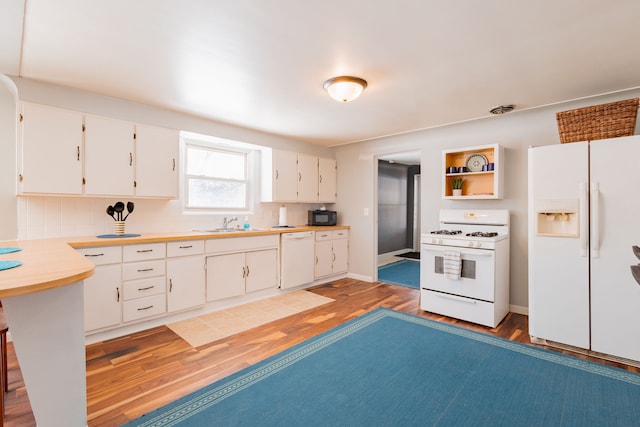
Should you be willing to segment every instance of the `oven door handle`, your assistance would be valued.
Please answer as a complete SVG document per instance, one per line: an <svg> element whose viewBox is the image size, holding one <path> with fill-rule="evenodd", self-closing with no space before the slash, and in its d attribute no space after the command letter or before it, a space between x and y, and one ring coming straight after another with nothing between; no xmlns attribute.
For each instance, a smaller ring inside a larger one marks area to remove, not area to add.
<svg viewBox="0 0 640 427"><path fill-rule="evenodd" d="M495 251L489 250L485 250L481 251L472 253L468 252L464 252L460 251L460 255L463 256L476 256L489 257L493 256L494 252ZM428 248L430 249L423 249L428 252L428 251L442 253L442 255L444 255L445 249L435 249Z"/></svg>

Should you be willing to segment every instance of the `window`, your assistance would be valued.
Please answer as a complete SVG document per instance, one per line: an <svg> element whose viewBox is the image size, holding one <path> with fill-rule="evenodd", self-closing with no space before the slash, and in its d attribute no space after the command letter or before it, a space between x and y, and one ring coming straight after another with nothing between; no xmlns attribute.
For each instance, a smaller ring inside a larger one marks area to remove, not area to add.
<svg viewBox="0 0 640 427"><path fill-rule="evenodd" d="M185 208L192 209L249 210L248 151L228 147L219 147L212 145L202 145L187 141L186 147L185 188Z"/></svg>

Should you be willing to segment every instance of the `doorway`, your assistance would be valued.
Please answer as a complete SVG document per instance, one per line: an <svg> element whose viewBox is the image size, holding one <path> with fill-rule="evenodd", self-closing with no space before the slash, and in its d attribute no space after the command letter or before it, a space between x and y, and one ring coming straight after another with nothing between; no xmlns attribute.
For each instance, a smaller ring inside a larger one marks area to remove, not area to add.
<svg viewBox="0 0 640 427"><path fill-rule="evenodd" d="M377 186L376 190L377 212L377 267L406 259L411 259L415 260L419 253L421 198L420 150L381 156L377 158Z"/></svg>

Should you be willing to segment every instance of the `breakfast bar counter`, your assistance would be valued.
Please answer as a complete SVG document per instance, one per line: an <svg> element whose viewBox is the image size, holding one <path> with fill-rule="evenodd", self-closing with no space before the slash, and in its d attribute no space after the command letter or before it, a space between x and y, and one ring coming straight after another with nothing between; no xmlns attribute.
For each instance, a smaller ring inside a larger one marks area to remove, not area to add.
<svg viewBox="0 0 640 427"><path fill-rule="evenodd" d="M94 266L67 244L64 239L0 241L1 248L14 247L22 250L0 255L0 261L20 261L20 266L0 271L0 297L21 369L34 416L38 426L87 426L86 403L86 377L83 299L83 280L93 274Z"/></svg>

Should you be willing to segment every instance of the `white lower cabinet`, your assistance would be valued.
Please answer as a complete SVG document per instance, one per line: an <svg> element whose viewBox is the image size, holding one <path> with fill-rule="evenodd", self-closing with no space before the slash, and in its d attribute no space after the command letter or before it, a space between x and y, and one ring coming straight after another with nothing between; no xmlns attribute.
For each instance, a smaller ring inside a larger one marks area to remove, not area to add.
<svg viewBox="0 0 640 427"><path fill-rule="evenodd" d="M240 296L245 294L245 277L246 273L244 253L235 253L231 254L211 256L207 257L206 266L207 273L206 288L207 301L214 301L236 296Z"/></svg>
<svg viewBox="0 0 640 427"><path fill-rule="evenodd" d="M206 242L206 251L207 255L206 266L206 301L214 301L237 296L241 296L249 292L278 287L278 265L279 235L268 235L266 236L229 238L210 240Z"/></svg>
<svg viewBox="0 0 640 427"><path fill-rule="evenodd" d="M246 292L250 292L278 287L278 249L272 249L268 250L264 250L245 253L245 258L247 269L245 288Z"/></svg>
<svg viewBox="0 0 640 427"><path fill-rule="evenodd" d="M316 231L315 254L315 278L319 278L335 274L346 273L348 270L348 230L329 230L327 231Z"/></svg>
<svg viewBox="0 0 640 427"><path fill-rule="evenodd" d="M193 241L189 242L171 242L167 243L167 280L166 286L167 294L167 311L172 312L179 311L203 305L205 302L205 271L204 248L204 241Z"/></svg>
<svg viewBox="0 0 640 427"><path fill-rule="evenodd" d="M122 250L122 246L85 248L77 250L96 265L93 275L84 280L84 305L85 331L91 331L116 326L122 322L122 281L121 272Z"/></svg>
<svg viewBox="0 0 640 427"><path fill-rule="evenodd" d="M123 323L142 319L166 313L166 294L164 285L165 277L165 265L166 247L165 243L142 244L128 245L124 247L122 270L123 286L125 290L123 306Z"/></svg>

